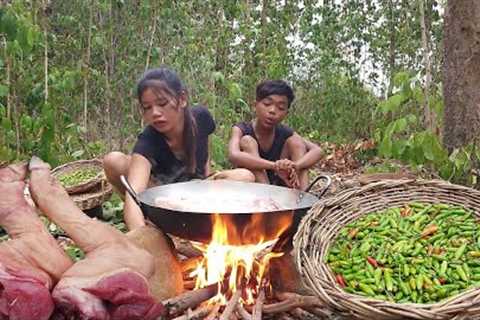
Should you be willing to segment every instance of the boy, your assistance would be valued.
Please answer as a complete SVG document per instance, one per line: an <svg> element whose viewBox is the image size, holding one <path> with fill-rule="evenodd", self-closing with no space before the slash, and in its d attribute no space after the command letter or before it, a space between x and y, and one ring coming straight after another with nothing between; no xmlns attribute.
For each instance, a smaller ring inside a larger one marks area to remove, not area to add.
<svg viewBox="0 0 480 320"><path fill-rule="evenodd" d="M256 117L250 122L242 122L234 125L229 143L229 159L235 166L251 170L255 176L255 182L267 183L305 190L308 186L308 171L321 157L321 150L317 145L304 139L290 128L281 124L288 113L294 98L293 89L283 80L268 80L259 84L256 89L255 113Z"/></svg>

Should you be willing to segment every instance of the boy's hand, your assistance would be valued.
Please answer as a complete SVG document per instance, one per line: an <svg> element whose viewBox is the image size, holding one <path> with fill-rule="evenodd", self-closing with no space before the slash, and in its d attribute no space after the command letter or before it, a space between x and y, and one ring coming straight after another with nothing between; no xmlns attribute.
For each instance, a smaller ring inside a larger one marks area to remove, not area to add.
<svg viewBox="0 0 480 320"><path fill-rule="evenodd" d="M290 160L286 159L280 159L282 160L277 160L274 165L275 169L275 171L277 174L284 182L288 187L297 189L301 186L300 185L294 162Z"/></svg>

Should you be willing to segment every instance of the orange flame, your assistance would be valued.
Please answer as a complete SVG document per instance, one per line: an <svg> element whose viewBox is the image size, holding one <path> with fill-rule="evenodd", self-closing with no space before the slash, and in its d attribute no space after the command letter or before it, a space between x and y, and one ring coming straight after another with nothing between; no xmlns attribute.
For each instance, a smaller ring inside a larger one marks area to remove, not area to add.
<svg viewBox="0 0 480 320"><path fill-rule="evenodd" d="M282 256L284 254L271 252L273 246L280 235L291 225L293 215L293 212L275 213L275 219L268 219L268 224L265 218L265 214L252 214L242 229L237 226L243 222L238 220L238 216L216 214L213 218L212 241L206 245L201 244L195 245L204 253L204 257L190 276L196 277L196 288L201 288L214 283L219 283L218 294L209 302L226 304L228 297L238 290L242 290L242 303L252 304L259 291L261 286L269 286L266 274L268 270L269 261L273 258Z"/></svg>

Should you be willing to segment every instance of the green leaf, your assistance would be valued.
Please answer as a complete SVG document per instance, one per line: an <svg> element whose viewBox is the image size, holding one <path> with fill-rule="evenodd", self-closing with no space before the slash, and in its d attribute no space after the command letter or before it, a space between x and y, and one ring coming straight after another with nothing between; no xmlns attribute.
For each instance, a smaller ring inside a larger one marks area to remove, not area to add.
<svg viewBox="0 0 480 320"><path fill-rule="evenodd" d="M410 75L406 72L399 72L394 76L394 80L393 80L395 88L396 87L400 87L406 84L409 84L410 80L409 82Z"/></svg>
<svg viewBox="0 0 480 320"><path fill-rule="evenodd" d="M391 157L392 153L392 141L390 136L386 135L385 135L381 142L379 146L379 154L387 158Z"/></svg>
<svg viewBox="0 0 480 320"><path fill-rule="evenodd" d="M0 83L0 97L4 97L8 95L9 91L9 90L8 86L4 85L1 85Z"/></svg>
<svg viewBox="0 0 480 320"><path fill-rule="evenodd" d="M234 82L231 82L228 87L230 95L233 97L231 98L238 98L242 96L242 92L240 87L238 83Z"/></svg>
<svg viewBox="0 0 480 320"><path fill-rule="evenodd" d="M2 127L5 129L3 130L10 131L12 128L12 123L10 119L5 117L3 118L2 119Z"/></svg>
<svg viewBox="0 0 480 320"><path fill-rule="evenodd" d="M434 149L435 148L434 144L433 137L429 135L428 135L424 137L423 145L422 143L424 155L426 159L431 161L435 160Z"/></svg>
<svg viewBox="0 0 480 320"><path fill-rule="evenodd" d="M221 83L221 84L224 83L225 79L224 75L222 75L224 74L218 71L214 71L212 75L215 81Z"/></svg>
<svg viewBox="0 0 480 320"><path fill-rule="evenodd" d="M404 132L407 127L408 123L406 118L400 118L394 122L394 131L395 133L399 133Z"/></svg>
<svg viewBox="0 0 480 320"><path fill-rule="evenodd" d="M17 20L15 16L13 16L9 11L1 16L0 25L0 33L5 33L7 37L7 41L13 41L16 39L17 29Z"/></svg>
<svg viewBox="0 0 480 320"><path fill-rule="evenodd" d="M383 113L392 112L396 111L403 102L404 100L403 96L401 94L397 94L392 96L386 100L380 103L380 107Z"/></svg>

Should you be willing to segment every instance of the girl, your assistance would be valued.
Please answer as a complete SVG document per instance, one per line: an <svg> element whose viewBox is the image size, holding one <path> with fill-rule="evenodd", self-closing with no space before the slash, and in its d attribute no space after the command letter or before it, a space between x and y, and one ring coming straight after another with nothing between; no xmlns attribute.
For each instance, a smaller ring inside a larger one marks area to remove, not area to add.
<svg viewBox="0 0 480 320"><path fill-rule="evenodd" d="M104 159L104 167L107 178L121 194L125 195L124 218L128 229L132 230L145 225L145 219L140 209L129 195L125 191L120 181L120 175L126 175L133 189L138 193L153 185L165 184L206 177L210 175L209 153L208 149L209 141L209 136L215 129L215 123L209 111L203 106L189 107L187 90L178 76L173 70L165 67L147 71L137 85L137 95L141 108L143 119L147 126L139 136L131 155L126 155L120 152L113 152L106 155ZM218 173L215 177L253 182L255 179L252 173L245 169L236 169Z"/></svg>

